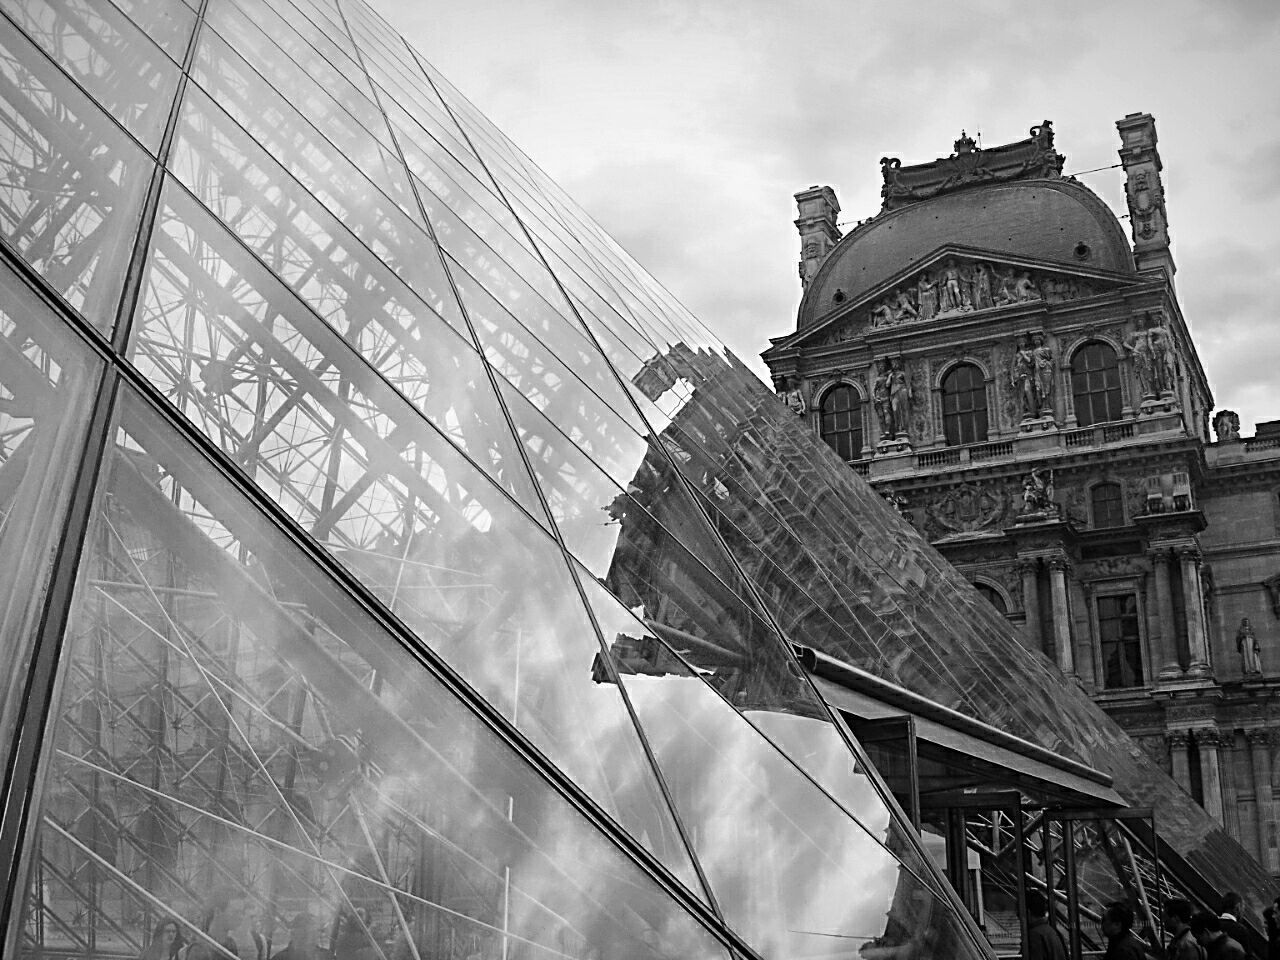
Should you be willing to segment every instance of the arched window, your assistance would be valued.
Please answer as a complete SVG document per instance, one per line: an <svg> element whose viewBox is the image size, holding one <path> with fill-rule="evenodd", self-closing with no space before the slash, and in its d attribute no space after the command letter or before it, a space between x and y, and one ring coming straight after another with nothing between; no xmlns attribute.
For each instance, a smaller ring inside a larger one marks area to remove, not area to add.
<svg viewBox="0 0 1280 960"><path fill-rule="evenodd" d="M1003 597L996 589L989 585L984 583L978 582L975 586L979 593L1002 615L1007 615L1007 607Z"/></svg>
<svg viewBox="0 0 1280 960"><path fill-rule="evenodd" d="M1115 351L1108 345L1097 341L1084 344L1072 357L1072 387L1076 417L1080 426L1086 426L1113 421L1120 419L1122 403L1119 370Z"/></svg>
<svg viewBox="0 0 1280 960"><path fill-rule="evenodd" d="M862 457L863 436L861 402L855 390L847 385L838 385L829 390L823 398L820 411L820 436L844 461L853 460Z"/></svg>
<svg viewBox="0 0 1280 960"><path fill-rule="evenodd" d="M1106 482L1094 486L1090 492L1092 525L1096 528L1102 528L1123 526L1125 521L1121 488L1120 483Z"/></svg>
<svg viewBox="0 0 1280 960"><path fill-rule="evenodd" d="M986 387L982 372L976 365L962 364L949 371L942 381L942 404L944 432L947 445L952 446L986 441L988 432Z"/></svg>

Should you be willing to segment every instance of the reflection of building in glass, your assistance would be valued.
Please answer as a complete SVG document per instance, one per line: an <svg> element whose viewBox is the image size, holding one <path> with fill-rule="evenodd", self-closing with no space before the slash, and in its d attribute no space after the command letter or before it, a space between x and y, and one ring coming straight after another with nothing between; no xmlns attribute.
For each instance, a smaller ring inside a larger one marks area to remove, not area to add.
<svg viewBox="0 0 1280 960"><path fill-rule="evenodd" d="M883 160L884 208L842 236L835 224L840 205L829 187L799 192L803 295L795 333L776 339L765 355L781 394L797 393L805 427L840 453L853 431L833 418L855 419L862 448L841 456L971 580L1035 650L1086 691L1146 752L1142 768L1162 767L1216 822L1201 820L1204 842L1186 834L1191 858L1213 859L1228 834L1273 875L1280 867L1275 838L1273 732L1278 720L1263 638L1275 625L1267 584L1275 575L1275 441L1264 435L1242 441L1236 415L1220 411L1209 434L1212 397L1172 285L1173 265L1153 118L1135 113L1117 122L1133 244L1117 218L1088 187L1063 172L1049 123L1032 128L1030 139L985 150L962 136L950 157L914 166ZM879 643L850 661L916 690L1051 746L1038 718L1001 716L1011 705L976 704L960 676L998 668L999 655L980 640L954 652L945 671L922 677L917 653L895 661ZM892 361L905 371L910 428L904 438L885 399L884 368ZM1081 755L1116 776L1116 789L1132 801L1116 763L1102 760L1096 744L1081 744ZM1061 679L1049 697L1074 700L1078 685Z"/></svg>
<svg viewBox="0 0 1280 960"><path fill-rule="evenodd" d="M11 672L0 712L4 956L153 957L272 956L290 944L344 959L989 956L964 863L975 843L995 843L978 873L1014 905L1028 872L1001 837L1024 829L1022 803L1091 803L1115 820L1122 801L1156 803L1190 833L1199 814L1153 771L1116 769L1128 741L1082 698L1048 699L1052 676L882 500L835 461L757 381L437 73L358 0L38 1L0 4L0 139L5 175L0 197L0 593ZM1202 865L1175 829L1181 883L1218 882L1236 867L1231 848ZM986 828L945 796L977 773L992 788ZM847 670L873 650L905 685L865 692ZM961 639L982 637L996 666L955 658ZM1105 878L1131 880L1147 862L1137 828L1137 851ZM1087 888L1103 843L1087 841L1077 885ZM1060 809L1041 836L1069 840Z"/></svg>

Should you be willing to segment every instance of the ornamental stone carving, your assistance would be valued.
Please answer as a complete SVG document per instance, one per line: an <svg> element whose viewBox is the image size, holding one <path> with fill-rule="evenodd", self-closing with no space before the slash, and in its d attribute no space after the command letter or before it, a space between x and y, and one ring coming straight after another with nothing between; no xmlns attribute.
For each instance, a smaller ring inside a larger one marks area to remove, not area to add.
<svg viewBox="0 0 1280 960"><path fill-rule="evenodd" d="M1046 343L1042 333L1029 333L1015 349L1011 365L1011 384L1016 390L1021 406L1021 420L1029 420L1053 417L1053 398L1056 380L1053 351Z"/></svg>
<svg viewBox="0 0 1280 960"><path fill-rule="evenodd" d="M1244 733L1250 746L1255 746L1270 747L1273 740L1270 728L1264 727L1251 727L1245 729Z"/></svg>
<svg viewBox="0 0 1280 960"><path fill-rule="evenodd" d="M1149 317L1147 325L1133 333L1122 345L1131 360L1142 400L1154 400L1174 394L1176 385L1176 364L1172 336L1157 317Z"/></svg>
<svg viewBox="0 0 1280 960"><path fill-rule="evenodd" d="M777 381L777 395L797 416L803 416L807 411L807 407L800 381L782 377Z"/></svg>
<svg viewBox="0 0 1280 960"><path fill-rule="evenodd" d="M1000 266L988 262L952 257L893 288L867 308L864 320L872 330L955 316L1012 304L1043 300L1057 302L1088 296L1096 291L1092 284L1079 278Z"/></svg>
<svg viewBox="0 0 1280 960"><path fill-rule="evenodd" d="M1041 468L1035 466L1023 479L1023 505L1021 513L1024 518L1034 518L1038 519L1059 516L1060 510L1054 499L1053 475L1051 470L1047 472Z"/></svg>
<svg viewBox="0 0 1280 960"><path fill-rule="evenodd" d="M999 527L1006 513L1007 502L1002 489L989 485L962 484L950 490L927 507L928 524L936 531L933 536L948 534L975 532Z"/></svg>
<svg viewBox="0 0 1280 960"><path fill-rule="evenodd" d="M1219 410L1213 419L1213 427L1218 442L1236 441L1240 439L1240 420L1238 414L1229 410Z"/></svg>
<svg viewBox="0 0 1280 960"><path fill-rule="evenodd" d="M910 379L902 359L883 357L876 362L876 373L872 382L871 393L880 427L880 440L884 442L893 441L906 442L909 436L912 401L912 392Z"/></svg>
<svg viewBox="0 0 1280 960"><path fill-rule="evenodd" d="M1262 672L1260 645L1249 618L1242 618L1241 623L1236 635L1236 642L1237 650L1242 659L1242 671L1247 676L1261 676Z"/></svg>
<svg viewBox="0 0 1280 960"><path fill-rule="evenodd" d="M1190 744L1190 733L1186 730L1171 730L1166 733L1165 738L1171 750L1180 751L1186 750Z"/></svg>

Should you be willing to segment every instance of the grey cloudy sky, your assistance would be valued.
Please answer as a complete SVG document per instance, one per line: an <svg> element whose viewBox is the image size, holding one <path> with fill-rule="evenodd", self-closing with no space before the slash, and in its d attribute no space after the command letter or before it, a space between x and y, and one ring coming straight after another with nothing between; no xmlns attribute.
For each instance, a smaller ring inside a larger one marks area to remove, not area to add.
<svg viewBox="0 0 1280 960"><path fill-rule="evenodd" d="M1256 421L1280 419L1280 230L1280 0L1187 0L1049 3L990 0L943 2L704 0L579 0L434 2L371 0L387 18L651 272L757 371L767 339L793 330L799 297L794 192L813 183L834 186L849 224L879 210L879 158L887 153L912 164L948 154L962 127L993 145L1027 137L1029 126L1050 118L1069 173L1115 164L1118 140L1113 121L1132 111L1156 116L1180 299L1219 406L1239 411L1246 437ZM1105 170L1080 177L1118 212L1124 212L1122 171Z"/></svg>

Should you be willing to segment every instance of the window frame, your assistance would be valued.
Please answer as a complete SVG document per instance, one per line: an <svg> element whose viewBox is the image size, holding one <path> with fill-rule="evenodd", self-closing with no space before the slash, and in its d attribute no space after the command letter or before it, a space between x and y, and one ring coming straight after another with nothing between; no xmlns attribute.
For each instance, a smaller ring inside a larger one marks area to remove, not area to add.
<svg viewBox="0 0 1280 960"><path fill-rule="evenodd" d="M1071 355L1070 368L1070 381L1072 397L1072 407L1078 426L1085 427L1123 420L1125 406L1119 353L1111 343L1098 339L1088 339L1076 346ZM1082 357L1095 348L1106 352L1112 363L1095 368L1083 369L1078 365L1083 363ZM1102 375L1103 384L1100 388L1093 385L1093 378ZM1105 383L1108 372L1114 372L1114 383ZM1096 416L1100 397L1103 416Z"/></svg>
<svg viewBox="0 0 1280 960"><path fill-rule="evenodd" d="M864 414L865 402L856 386L850 382L841 380L832 384L823 391L817 407L817 430L819 438L840 457L847 462L863 459L866 446L866 434ZM834 410L828 413L827 406L829 400L842 391L846 391L851 400L850 406L843 410ZM842 414L849 415L849 425L846 429L832 430L829 435L825 430L826 421L829 416L834 418ZM828 440L828 436L839 437L847 434L850 438L851 456L846 457L842 456L839 447Z"/></svg>
<svg viewBox="0 0 1280 960"><path fill-rule="evenodd" d="M1091 527L1100 530L1110 530L1125 526L1128 521L1124 498L1123 485L1119 481L1111 479L1105 479L1093 484L1089 488L1089 518ZM1097 506L1097 493L1104 488L1113 488L1116 492L1115 503L1118 514L1118 522L1110 523L1104 523L1100 522Z"/></svg>
<svg viewBox="0 0 1280 960"><path fill-rule="evenodd" d="M1090 612L1093 651L1096 665L1095 674L1096 688L1100 693L1117 694L1148 688L1154 679L1146 623L1146 612L1142 578L1127 578L1090 586L1091 599ZM1123 638L1117 641L1104 640L1102 608L1105 601L1122 600L1127 597L1133 597L1136 633L1130 642L1136 646L1139 672L1138 682L1130 685L1109 686L1106 657L1111 643L1125 643Z"/></svg>
<svg viewBox="0 0 1280 960"><path fill-rule="evenodd" d="M963 446L985 442L989 439L990 421L987 391L987 378L984 370L975 362L966 360L956 363L947 370L939 380L939 391L942 420L942 430L946 446ZM975 405L967 409L949 410L949 399L962 397L981 397L981 407ZM976 388L971 382L961 390L949 391L948 385L962 373L976 376L978 384Z"/></svg>

